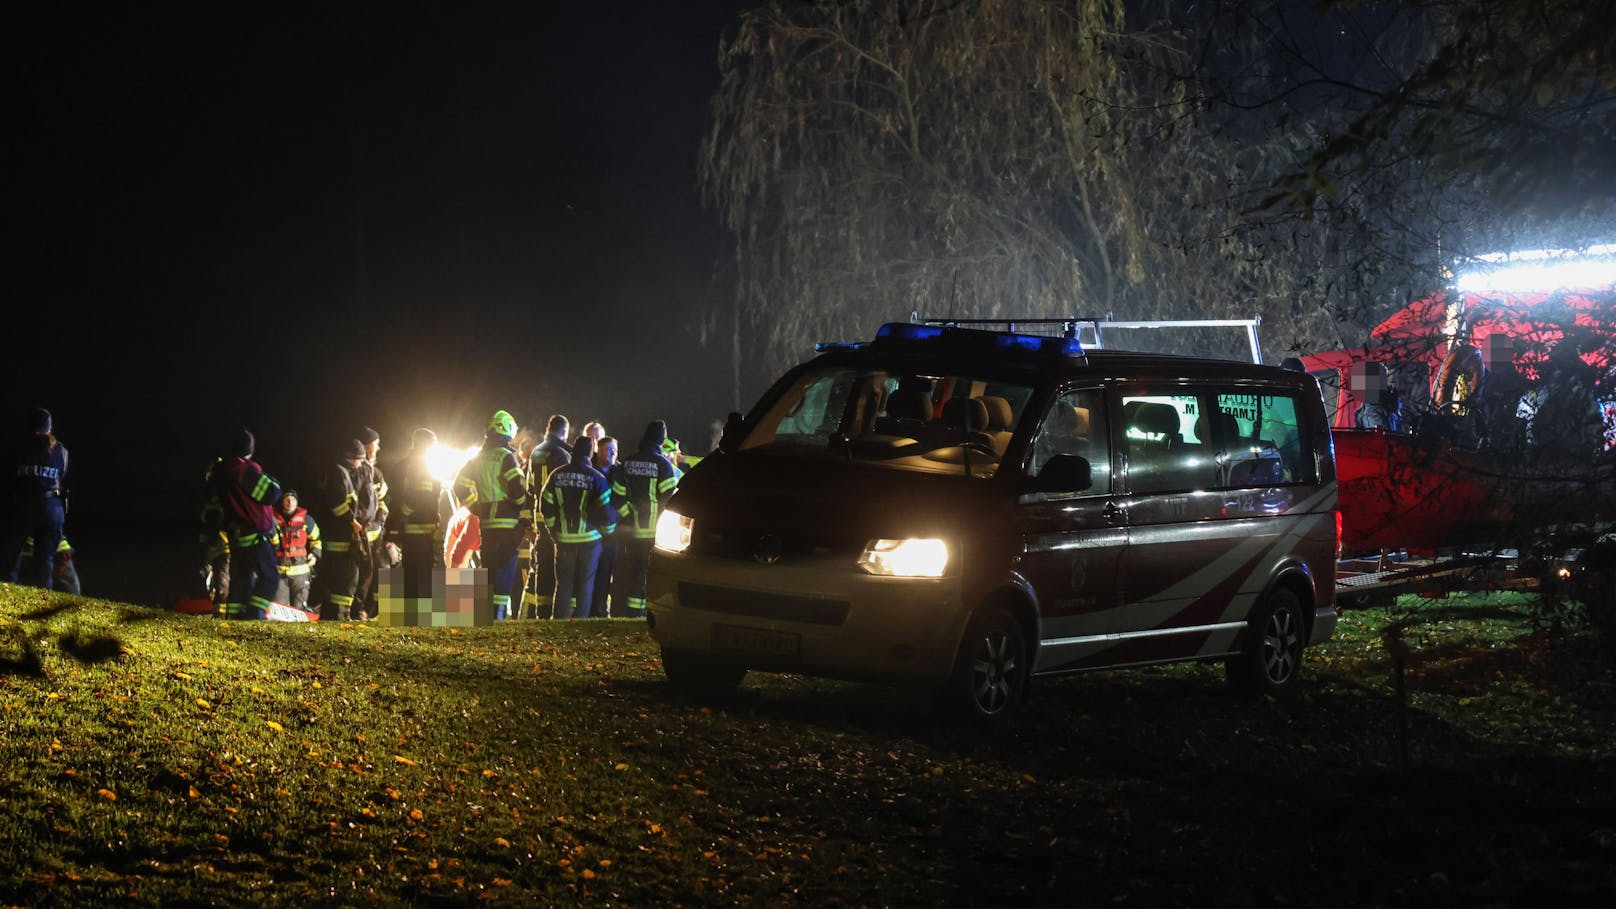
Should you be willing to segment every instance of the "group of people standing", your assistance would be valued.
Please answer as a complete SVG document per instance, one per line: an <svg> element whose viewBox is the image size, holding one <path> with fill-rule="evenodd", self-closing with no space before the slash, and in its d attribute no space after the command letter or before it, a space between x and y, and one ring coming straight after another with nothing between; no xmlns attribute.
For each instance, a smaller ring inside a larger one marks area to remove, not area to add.
<svg viewBox="0 0 1616 909"><path fill-rule="evenodd" d="M644 615L646 574L658 516L682 474L677 462L684 459L662 420L649 423L635 451L620 460L618 444L599 423L589 423L577 438L569 442L570 424L564 415L551 415L543 439L522 459L514 448L515 420L503 409L492 416L481 451L463 468L453 484L452 495L477 518L482 539L480 559L487 572L495 618L576 618Z"/></svg>
<svg viewBox="0 0 1616 909"><path fill-rule="evenodd" d="M409 452L389 468L397 485L392 485L377 462L380 436L367 426L341 450L339 460L321 474L308 510L296 490L282 486L253 460L255 439L247 429L234 434L205 478L201 541L215 614L229 618L258 618L367 620L379 613L378 576L383 565L398 566L402 598L431 597L438 571L460 563L445 551L445 530L461 508L476 522L476 563L487 570L491 612L497 618L572 618L645 615L645 579L658 516L678 482L683 456L661 420L649 423L635 452L619 461L617 443L595 422L573 441L565 416L550 416L544 438L524 455L516 451L517 422L502 409L490 418L481 448L446 486L435 474L430 454L438 441L431 429L416 429Z"/></svg>
<svg viewBox="0 0 1616 909"><path fill-rule="evenodd" d="M1356 428L1443 438L1461 450L1485 449L1509 458L1530 459L1548 454L1584 461L1616 448L1616 371L1593 367L1584 355L1609 359L1608 343L1595 334L1569 330L1530 365L1530 378L1516 364L1523 361L1514 336L1497 330L1474 344L1459 345L1446 357L1434 381L1429 383L1423 362L1400 363L1392 371L1377 363L1355 363L1351 379L1354 393L1364 401L1353 418Z"/></svg>

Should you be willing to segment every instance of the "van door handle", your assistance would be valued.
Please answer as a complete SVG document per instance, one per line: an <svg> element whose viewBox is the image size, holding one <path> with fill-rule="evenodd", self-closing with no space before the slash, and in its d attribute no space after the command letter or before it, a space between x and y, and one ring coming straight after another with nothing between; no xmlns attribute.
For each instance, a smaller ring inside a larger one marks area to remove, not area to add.
<svg viewBox="0 0 1616 909"><path fill-rule="evenodd" d="M1102 511L1102 515L1109 524L1116 524L1126 519L1126 511L1113 502L1107 502Z"/></svg>

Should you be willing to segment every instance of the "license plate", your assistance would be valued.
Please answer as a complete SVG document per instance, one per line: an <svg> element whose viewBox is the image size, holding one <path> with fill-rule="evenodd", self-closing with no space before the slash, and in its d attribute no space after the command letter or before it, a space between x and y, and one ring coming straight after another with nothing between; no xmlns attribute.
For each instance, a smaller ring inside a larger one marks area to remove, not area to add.
<svg viewBox="0 0 1616 909"><path fill-rule="evenodd" d="M763 629L720 624L713 627L713 641L715 649L729 651L784 657L794 657L800 654L800 635L793 633L779 632Z"/></svg>

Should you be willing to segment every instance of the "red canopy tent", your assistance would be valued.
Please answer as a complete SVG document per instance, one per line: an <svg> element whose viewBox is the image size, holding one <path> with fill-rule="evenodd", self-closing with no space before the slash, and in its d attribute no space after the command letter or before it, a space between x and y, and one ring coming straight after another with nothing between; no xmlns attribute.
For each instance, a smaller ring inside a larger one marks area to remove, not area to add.
<svg viewBox="0 0 1616 909"><path fill-rule="evenodd" d="M1356 550L1397 548L1430 551L1477 540L1512 519L1526 486L1506 481L1493 452L1457 450L1446 441L1354 427L1369 390L1367 381L1353 376L1355 367L1381 363L1392 374L1391 381L1416 403L1462 409L1465 396L1482 382L1487 367L1478 351L1488 349L1490 336L1502 334L1511 340L1513 368L1528 381L1536 381L1549 352L1571 331L1600 343L1581 345L1581 358L1609 383L1616 351L1616 285L1547 292L1449 291L1417 300L1373 328L1364 347L1322 352L1301 358L1306 370L1320 379L1332 417L1343 520L1343 545Z"/></svg>

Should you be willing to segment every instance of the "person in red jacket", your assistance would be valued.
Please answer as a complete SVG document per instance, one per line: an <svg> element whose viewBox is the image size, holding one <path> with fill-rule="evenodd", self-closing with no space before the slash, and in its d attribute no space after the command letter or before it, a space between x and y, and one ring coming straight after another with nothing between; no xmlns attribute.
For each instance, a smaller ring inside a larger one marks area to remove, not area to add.
<svg viewBox="0 0 1616 909"><path fill-rule="evenodd" d="M211 504L220 510L222 528L228 536L230 548L229 589L219 614L223 618L262 619L274 598L279 579L275 558L276 522L273 508L283 495L279 484L253 460L255 440L251 432L244 429L233 434L226 448L226 456L209 472L207 494Z"/></svg>
<svg viewBox="0 0 1616 909"><path fill-rule="evenodd" d="M309 614L309 596L311 576L321 552L322 544L319 526L305 508L299 506L297 490L285 489L276 512L278 535L276 546L276 557L279 579L275 602Z"/></svg>

